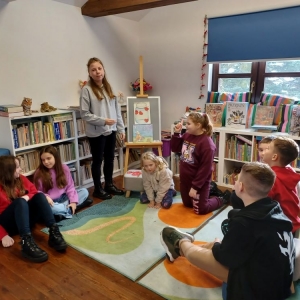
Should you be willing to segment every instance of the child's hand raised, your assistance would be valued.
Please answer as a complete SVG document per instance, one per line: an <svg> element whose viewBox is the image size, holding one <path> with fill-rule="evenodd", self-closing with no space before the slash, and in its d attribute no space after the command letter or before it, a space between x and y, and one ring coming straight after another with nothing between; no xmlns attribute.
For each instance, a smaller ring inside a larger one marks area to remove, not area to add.
<svg viewBox="0 0 300 300"><path fill-rule="evenodd" d="M183 127L183 120L181 120L181 122L175 125L174 128L174 132L176 133L180 133Z"/></svg>

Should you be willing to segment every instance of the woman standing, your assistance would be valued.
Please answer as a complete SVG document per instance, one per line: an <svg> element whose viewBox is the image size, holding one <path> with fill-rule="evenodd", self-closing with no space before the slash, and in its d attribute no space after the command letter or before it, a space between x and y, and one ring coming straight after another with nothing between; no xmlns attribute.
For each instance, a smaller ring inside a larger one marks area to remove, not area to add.
<svg viewBox="0 0 300 300"><path fill-rule="evenodd" d="M89 77L89 81L82 89L80 99L80 108L81 118L86 121L86 134L89 140L93 160L92 165L92 174L94 185L94 189L93 196L104 200L111 199L111 194L116 195L122 195L124 192L113 185L112 177L113 173L115 151L116 139L116 134L120 134L120 139L125 140L125 129L120 110L116 97L113 93L111 86L107 80L103 63L97 58L90 58L87 65ZM103 170L105 182L105 187L103 190L101 183L101 166L104 159L104 163Z"/></svg>

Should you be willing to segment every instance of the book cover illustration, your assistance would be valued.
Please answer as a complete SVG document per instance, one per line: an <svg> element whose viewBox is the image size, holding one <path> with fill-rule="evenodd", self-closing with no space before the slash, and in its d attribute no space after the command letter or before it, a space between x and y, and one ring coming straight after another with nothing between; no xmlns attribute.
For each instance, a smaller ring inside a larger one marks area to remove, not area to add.
<svg viewBox="0 0 300 300"><path fill-rule="evenodd" d="M134 124L151 124L151 115L150 106L150 102L137 102L135 103L134 104Z"/></svg>
<svg viewBox="0 0 300 300"><path fill-rule="evenodd" d="M133 127L133 142L138 143L146 143L153 142L153 128L152 124L134 124Z"/></svg>
<svg viewBox="0 0 300 300"><path fill-rule="evenodd" d="M300 106L296 105L298 106L295 105L292 110L291 120L289 134L293 136L299 136L300 128Z"/></svg>
<svg viewBox="0 0 300 300"><path fill-rule="evenodd" d="M222 119L224 107L224 104L222 103L206 103L205 110L211 121L214 127L222 127Z"/></svg>
<svg viewBox="0 0 300 300"><path fill-rule="evenodd" d="M254 121L253 125L260 125L265 126L272 125L275 113L275 106L270 106L258 105L256 108L255 114Z"/></svg>
<svg viewBox="0 0 300 300"><path fill-rule="evenodd" d="M227 102L226 107L226 121L225 126L228 127L236 128L240 129L244 129L246 125L246 119L249 102Z"/></svg>

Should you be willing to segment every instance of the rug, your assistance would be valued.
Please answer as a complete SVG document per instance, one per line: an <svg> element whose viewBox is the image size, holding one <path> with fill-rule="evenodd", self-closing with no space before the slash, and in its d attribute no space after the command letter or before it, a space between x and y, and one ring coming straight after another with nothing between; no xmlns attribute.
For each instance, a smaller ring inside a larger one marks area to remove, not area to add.
<svg viewBox="0 0 300 300"><path fill-rule="evenodd" d="M198 299L213 300L222 300L222 291L221 287L222 283L220 280L206 272L192 265L184 257L180 257L172 263L167 259L166 259L152 270L144 277L138 281L138 283L167 299L174 300L194 300ZM228 211L233 207L227 207L212 219L195 234L195 244L199 244L212 241L218 236L221 240L223 236L220 228L221 222L227 218Z"/></svg>
<svg viewBox="0 0 300 300"><path fill-rule="evenodd" d="M77 214L71 219L61 221L58 225L61 225L60 229L67 243L71 246L79 251L135 281L138 278L165 256L165 253L160 243L160 232L166 225L170 225L178 227L183 230L194 233L196 229L210 219L218 211L202 216L198 216L194 214L192 209L184 207L181 200L180 195L175 197L173 204L169 210L162 209L158 210L148 208L147 205L139 204L139 193L132 193L131 198L126 198L122 196L114 196L113 199L96 204ZM47 228L42 230L47 233Z"/></svg>

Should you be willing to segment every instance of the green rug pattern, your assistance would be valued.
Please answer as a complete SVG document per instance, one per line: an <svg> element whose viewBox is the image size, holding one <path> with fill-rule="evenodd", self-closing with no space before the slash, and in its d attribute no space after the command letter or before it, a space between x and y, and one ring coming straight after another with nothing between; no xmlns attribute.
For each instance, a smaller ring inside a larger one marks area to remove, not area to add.
<svg viewBox="0 0 300 300"><path fill-rule="evenodd" d="M133 193L131 198L126 198L122 196L116 196L111 199L92 206L81 212L73 216L72 219L64 220L59 223L61 232L69 245L88 256L111 268L133 280L135 280L165 256L165 253L160 243L160 231L167 225L171 225L183 216L171 215L179 206L182 210L181 200L180 196L175 197L173 206L168 210L163 211L155 209L151 209L140 203L138 198L139 194ZM179 227L183 230L188 230L193 233L203 222L202 217L197 218L191 209L184 208L186 214L191 214L191 218L199 220L196 226ZM170 220L161 219L160 214L170 215ZM212 214L207 217L208 219L214 215ZM183 217L188 219L188 215ZM47 233L47 229L42 230Z"/></svg>

